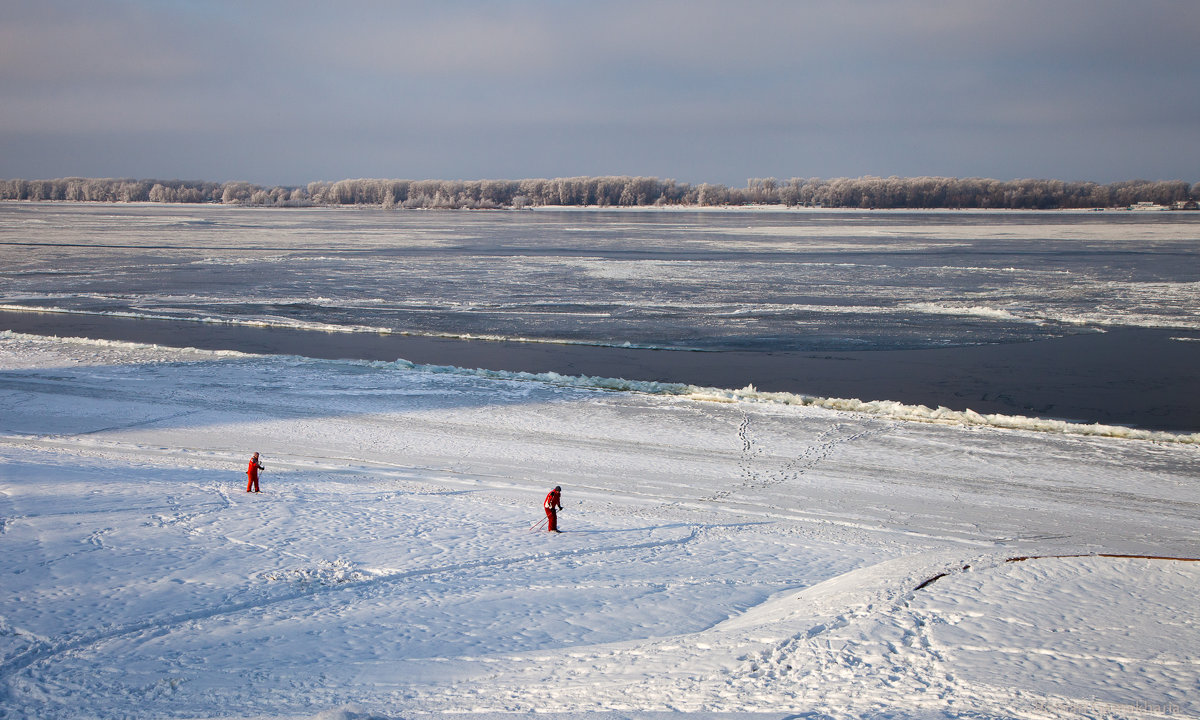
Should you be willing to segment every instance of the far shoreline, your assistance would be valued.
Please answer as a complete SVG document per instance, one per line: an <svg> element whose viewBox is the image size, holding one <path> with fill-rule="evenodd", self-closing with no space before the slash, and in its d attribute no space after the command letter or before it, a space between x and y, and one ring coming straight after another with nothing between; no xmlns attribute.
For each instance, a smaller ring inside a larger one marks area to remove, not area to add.
<svg viewBox="0 0 1200 720"><path fill-rule="evenodd" d="M259 205L248 203L201 202L195 203L136 200L132 201L40 200L0 198L0 205L29 206L87 207L99 206L185 209L189 208L262 210L287 211L322 210L351 212L374 211L402 213L413 212L435 212L506 213L539 212L714 213L867 214L986 214L1009 215L1085 214L1102 213L1135 216L1200 216L1197 210L1178 210L1165 206L1140 210L1129 207L993 208L940 206L936 207L856 207L787 205L777 204L713 205L547 205L484 207L384 207L377 204L337 204Z"/></svg>
<svg viewBox="0 0 1200 720"><path fill-rule="evenodd" d="M279 208L329 206L376 207L382 209L518 209L542 207L661 208L673 206L725 208L766 207L859 210L890 209L972 209L1051 210L1055 209L1200 210L1200 185L1182 180L1127 180L1103 184L1087 180L1062 181L1049 178L1016 178L1008 180L980 177L947 177L943 176L828 178L748 178L744 187L705 182L699 184L649 176L605 175L545 178L452 180L438 179L365 178L311 181L301 185L264 185L238 180L220 182L153 178L108 178L0 179L0 199L24 201L151 202L166 204L216 204Z"/></svg>

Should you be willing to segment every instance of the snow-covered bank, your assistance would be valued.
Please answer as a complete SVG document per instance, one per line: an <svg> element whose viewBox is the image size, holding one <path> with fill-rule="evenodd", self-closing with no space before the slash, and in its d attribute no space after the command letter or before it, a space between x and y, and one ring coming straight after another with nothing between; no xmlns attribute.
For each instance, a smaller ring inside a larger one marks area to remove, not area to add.
<svg viewBox="0 0 1200 720"><path fill-rule="evenodd" d="M394 365L423 372L481 376L494 379L530 381L584 389L613 390L685 397L701 401L740 403L762 403L817 407L878 416L896 420L967 426L981 426L1075 435L1096 436L1188 444L1200 444L1200 433L1175 433L1093 423L1083 423L1052 419L958 410L941 407L934 408L885 400L863 400L852 398L831 398L784 392L763 392L751 385L737 390L695 386L687 384L585 376L566 376L555 372L536 373L501 371L421 364L399 361Z"/></svg>
<svg viewBox="0 0 1200 720"><path fill-rule="evenodd" d="M999 412L980 412L969 407L958 409L885 399L861 399L850 397L832 397L795 392L761 390L752 385L736 389L680 382L631 379L580 374L570 375L550 370L534 372L415 362L406 360L370 361L344 360L351 364L387 369L543 383L580 389L605 390L685 397L696 400L730 403L762 403L817 407L878 416L895 420L953 425L993 427L1075 435L1108 437L1188 444L1200 444L1200 433L1189 431L1194 425L1181 425L1186 431L1161 430L1118 424L1031 416ZM1109 383L1102 382L1087 386L1087 391L1063 394L1047 388L1055 378L1044 379L1036 385L1036 391L1026 389L1025 396L1041 395L1054 400L1043 400L1050 407L1062 407L1068 411L1114 414L1123 406L1129 414L1159 422L1184 423L1191 415L1182 420L1170 414L1171 409L1186 408L1186 401L1180 402L1176 393L1188 391L1188 386L1163 389L1160 377L1130 379L1119 392ZM904 367L914 374L928 372L931 367L937 367L936 386L952 385L956 380L966 383L979 381L968 371L958 376L927 358L921 363ZM995 370L989 378L988 389L992 395L1020 395L1021 391L1012 385L1011 376ZM854 367L859 371L874 371L877 380L886 367L897 376L904 377L904 372L895 372L902 360L893 355L888 359L871 359L872 368ZM767 362L753 368L759 372L770 372L769 361L786 368L813 359L787 355L769 357ZM504 354L492 348L473 347L464 357L496 362ZM658 358L659 365L651 365L643 355L636 371L653 373L681 357ZM75 342L108 346L115 341L91 337L70 338ZM1027 374L1035 368L1028 364L1029 358L1016 357L1007 359ZM118 340L114 342L133 348L157 350L159 346ZM140 330L137 326L122 328L89 328L93 332L114 332ZM583 364L579 356L561 358L561 364L578 367ZM808 364L806 378L811 383L821 370L818 366ZM614 370L607 362L615 358L598 358L593 367ZM217 341L217 347L238 344L238 339L223 338ZM260 347L270 342L260 338L240 340ZM22 333L0 329L0 337L23 337ZM730 364L742 369L762 356L742 356L747 365ZM1089 406L1071 405L1071 397L1083 397ZM320 343L320 337L309 335L300 342ZM1036 369L1051 371L1044 358ZM171 336L169 345L181 345L180 337ZM1147 388L1155 388L1150 396L1137 392ZM336 352L348 352L343 345L335 344ZM381 353L380 348L368 348L367 353ZM142 330L142 337L152 336L153 331ZM39 334L52 335L44 328L39 328ZM545 357L534 356L537 362L546 362ZM441 348L440 352L453 354L453 350ZM615 370L623 369L617 357ZM1087 372L1082 366L1072 366L1080 372ZM859 355L856 362L862 363L865 356ZM864 378L860 375L853 375L860 383ZM1061 367L1052 371L1062 374ZM324 351L317 346L313 352Z"/></svg>
<svg viewBox="0 0 1200 720"><path fill-rule="evenodd" d="M10 334L0 338L0 568L0 717L415 717L440 711L649 717L658 712L761 713L769 717L1154 717L1200 715L1197 563L1098 557L1098 553L1200 557L1200 456L1194 445L902 421L883 415L773 402L705 402L690 396L615 392L541 378L493 377L419 368L58 340ZM563 536L532 532L541 496L556 483L564 488ZM246 457L255 449L264 455L263 495L244 493ZM1018 555L1088 555L1007 563Z"/></svg>

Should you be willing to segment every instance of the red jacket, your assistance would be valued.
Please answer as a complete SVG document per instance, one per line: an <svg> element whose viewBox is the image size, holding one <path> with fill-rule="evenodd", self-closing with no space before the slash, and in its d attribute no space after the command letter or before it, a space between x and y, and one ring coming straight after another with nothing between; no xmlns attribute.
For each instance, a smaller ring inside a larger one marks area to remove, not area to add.
<svg viewBox="0 0 1200 720"><path fill-rule="evenodd" d="M258 470L263 468L259 460L254 459L250 459L247 472L250 479L257 479Z"/></svg>
<svg viewBox="0 0 1200 720"><path fill-rule="evenodd" d="M544 508L549 511L552 510L561 509L561 492L558 490L551 490L546 497L544 503Z"/></svg>

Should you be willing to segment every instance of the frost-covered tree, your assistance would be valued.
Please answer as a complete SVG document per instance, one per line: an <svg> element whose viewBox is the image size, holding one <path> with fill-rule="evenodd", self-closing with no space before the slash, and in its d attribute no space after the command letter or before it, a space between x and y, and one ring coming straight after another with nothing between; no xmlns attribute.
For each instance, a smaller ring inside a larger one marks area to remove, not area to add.
<svg viewBox="0 0 1200 720"><path fill-rule="evenodd" d="M312 182L303 187L263 187L244 182L215 183L172 180L65 178L48 180L0 179L0 200L98 202L207 202L285 207L316 205L371 205L388 208L462 208L481 209L554 205L581 206L727 205L756 204L850 208L990 208L1033 209L1100 207L1125 207L1142 201L1166 205L1200 198L1200 182L1131 180L1103 185L1091 182L1067 182L1049 179L1020 179L1004 181L984 178L915 177L811 178L793 178L782 183L773 178L751 178L744 189L706 183L697 186L649 177L601 176L546 179L453 181L435 180L346 179L334 182Z"/></svg>

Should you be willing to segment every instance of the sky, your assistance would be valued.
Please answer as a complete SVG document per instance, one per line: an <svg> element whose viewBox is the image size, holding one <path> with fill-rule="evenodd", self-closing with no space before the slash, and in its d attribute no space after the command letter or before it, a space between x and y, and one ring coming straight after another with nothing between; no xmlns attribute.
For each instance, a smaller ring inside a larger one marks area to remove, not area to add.
<svg viewBox="0 0 1200 720"><path fill-rule="evenodd" d="M0 178L117 177L250 182L275 186L364 177L408 179L504 179L631 175L738 186L758 177L939 176L1113 181L1200 179L1200 7L1196 0L644 0L628 1L480 0L308 2L301 0L0 0Z"/></svg>

